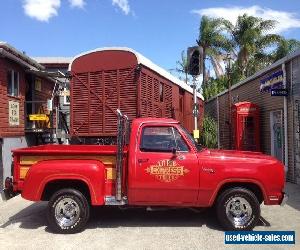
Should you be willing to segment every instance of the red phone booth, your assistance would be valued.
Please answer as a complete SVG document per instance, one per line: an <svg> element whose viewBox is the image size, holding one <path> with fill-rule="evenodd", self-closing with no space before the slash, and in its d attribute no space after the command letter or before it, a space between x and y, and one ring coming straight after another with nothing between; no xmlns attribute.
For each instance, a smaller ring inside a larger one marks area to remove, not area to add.
<svg viewBox="0 0 300 250"><path fill-rule="evenodd" d="M234 143L235 149L239 150L254 151L260 151L260 146L259 115L259 107L251 102L240 102L233 105L232 110L232 119L233 131Z"/></svg>

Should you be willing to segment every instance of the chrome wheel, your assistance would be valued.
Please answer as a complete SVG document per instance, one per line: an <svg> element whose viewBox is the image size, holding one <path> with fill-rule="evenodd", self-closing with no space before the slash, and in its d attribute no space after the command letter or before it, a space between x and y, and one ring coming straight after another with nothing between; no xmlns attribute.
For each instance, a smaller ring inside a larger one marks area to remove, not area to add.
<svg viewBox="0 0 300 250"><path fill-rule="evenodd" d="M80 216L80 209L78 204L74 199L70 198L63 198L56 204L55 209L55 218L58 224L61 228L70 227L74 225L78 220Z"/></svg>
<svg viewBox="0 0 300 250"><path fill-rule="evenodd" d="M236 196L237 197L231 197L226 206L226 213L227 217L230 221L235 227L242 227L246 225L249 221L251 219L252 213L252 208L249 202L244 198Z"/></svg>

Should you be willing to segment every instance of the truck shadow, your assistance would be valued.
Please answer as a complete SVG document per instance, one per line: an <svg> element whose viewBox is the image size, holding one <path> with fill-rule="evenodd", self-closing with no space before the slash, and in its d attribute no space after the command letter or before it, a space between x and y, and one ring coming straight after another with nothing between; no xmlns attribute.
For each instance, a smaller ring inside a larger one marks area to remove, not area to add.
<svg viewBox="0 0 300 250"><path fill-rule="evenodd" d="M175 209L163 210L147 211L143 208L120 209L116 207L93 207L91 210L91 214L90 219L85 229L108 228L131 227L200 227L205 226L213 230L223 231L217 220L213 209L208 209L201 212L196 210L186 209ZM18 224L20 228L29 229L36 229L41 227L45 227L45 231L52 233L52 231L48 228L46 216L47 202L41 202L32 204L12 216L4 223L0 224L0 228L6 228L12 225ZM262 218L261 219L258 226L270 226L270 223Z"/></svg>
<svg viewBox="0 0 300 250"><path fill-rule="evenodd" d="M36 229L44 226L47 225L46 213L47 203L48 202L37 202L39 203L34 203L21 210L17 213L11 216L7 221L2 224L0 224L0 228L6 228L10 226L10 225L19 224L20 229L21 228L30 229Z"/></svg>
<svg viewBox="0 0 300 250"><path fill-rule="evenodd" d="M91 214L91 218L87 227L92 229L95 228L133 227L200 227L204 225L212 229L217 230L222 230L218 223L213 210L209 209L202 211L186 209L166 209L150 211L146 211L145 208L140 208L120 209L113 207L100 207L98 208L93 208Z"/></svg>
<svg viewBox="0 0 300 250"><path fill-rule="evenodd" d="M120 209L113 207L97 207L92 209L90 220L87 226L87 228L93 229L98 228L130 227L201 227L204 225L211 229L219 231L224 231L217 219L214 208L202 210L181 208L182 209L165 209L161 210L147 211L143 208ZM270 223L261 216L258 226L270 227Z"/></svg>

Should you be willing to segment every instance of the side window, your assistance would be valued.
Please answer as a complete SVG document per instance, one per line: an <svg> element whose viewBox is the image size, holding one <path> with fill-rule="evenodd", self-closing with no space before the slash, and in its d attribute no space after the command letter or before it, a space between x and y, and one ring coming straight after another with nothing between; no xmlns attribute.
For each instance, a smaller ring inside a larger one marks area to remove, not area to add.
<svg viewBox="0 0 300 250"><path fill-rule="evenodd" d="M63 98L64 96L64 105L70 105L70 87L68 86L67 85L64 89Z"/></svg>
<svg viewBox="0 0 300 250"><path fill-rule="evenodd" d="M19 96L19 73L13 70L9 70L7 73L7 94L11 96Z"/></svg>
<svg viewBox="0 0 300 250"><path fill-rule="evenodd" d="M142 132L142 136L140 145L140 149L141 151L150 152L171 152L172 148L176 148L179 151L188 151L188 147L185 142L182 138L179 132L175 128L171 127L145 127Z"/></svg>
<svg viewBox="0 0 300 250"><path fill-rule="evenodd" d="M189 149L186 143L179 132L178 131L177 129L174 129L175 138L177 146L176 150L177 149L179 151L188 152L189 150Z"/></svg>
<svg viewBox="0 0 300 250"><path fill-rule="evenodd" d="M173 134L173 128L171 127L145 127L144 129L143 127L141 142L140 147L141 151L152 152L170 152L175 145L175 142Z"/></svg>

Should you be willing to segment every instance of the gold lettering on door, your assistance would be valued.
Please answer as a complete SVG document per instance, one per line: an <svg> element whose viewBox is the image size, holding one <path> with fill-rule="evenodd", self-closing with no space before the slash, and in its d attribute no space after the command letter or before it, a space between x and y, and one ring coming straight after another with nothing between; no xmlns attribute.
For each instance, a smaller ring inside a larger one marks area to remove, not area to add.
<svg viewBox="0 0 300 250"><path fill-rule="evenodd" d="M179 177L183 176L189 172L190 171L183 166L177 165L179 164L175 161L166 159L167 160L162 160L158 161L156 165L150 165L150 166L146 168L146 172L153 176L158 180L162 182L167 182L165 183L176 181Z"/></svg>

